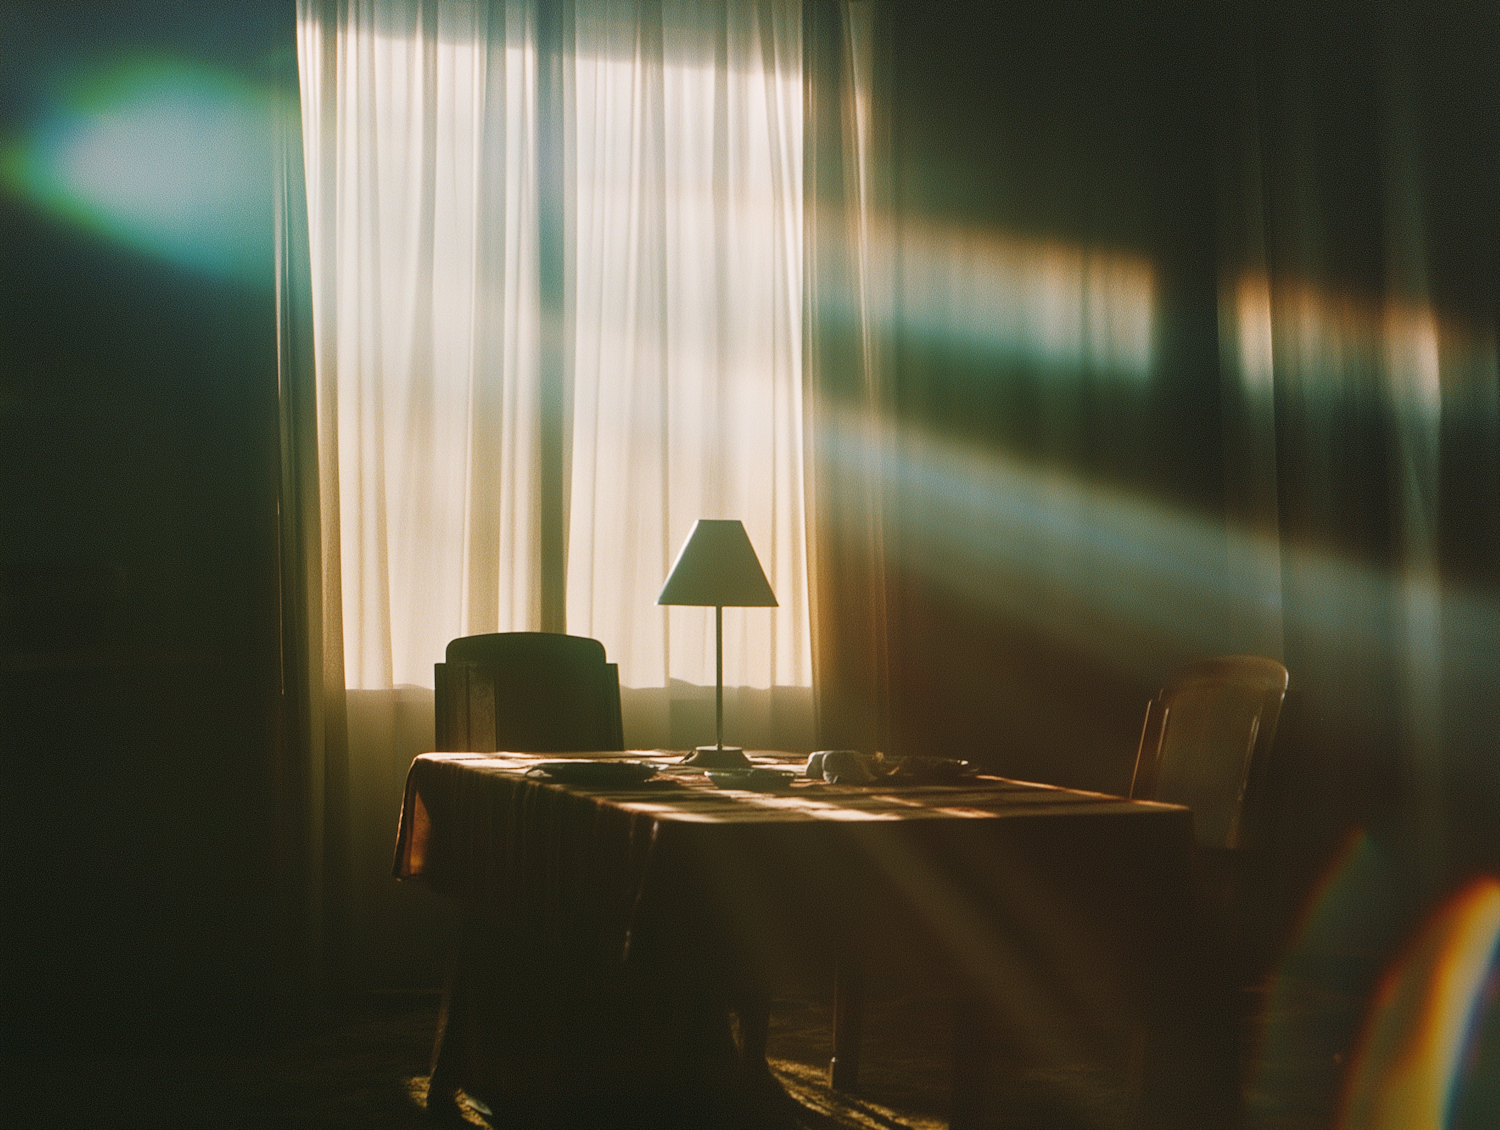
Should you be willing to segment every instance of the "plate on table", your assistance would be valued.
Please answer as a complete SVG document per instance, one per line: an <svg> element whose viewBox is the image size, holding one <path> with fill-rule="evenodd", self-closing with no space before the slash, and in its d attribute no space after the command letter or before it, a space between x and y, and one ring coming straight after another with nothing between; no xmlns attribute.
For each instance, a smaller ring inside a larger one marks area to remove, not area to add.
<svg viewBox="0 0 1500 1130"><path fill-rule="evenodd" d="M657 775L657 766L639 762L610 760L559 760L539 763L528 770L528 775L541 774L560 783L598 787L624 787L641 783Z"/></svg>

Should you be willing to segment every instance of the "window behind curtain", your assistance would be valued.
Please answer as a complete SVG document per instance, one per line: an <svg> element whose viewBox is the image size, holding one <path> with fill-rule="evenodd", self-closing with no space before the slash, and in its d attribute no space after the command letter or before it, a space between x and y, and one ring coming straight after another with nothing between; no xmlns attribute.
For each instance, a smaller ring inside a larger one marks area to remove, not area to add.
<svg viewBox="0 0 1500 1130"><path fill-rule="evenodd" d="M794 3L578 3L564 35L563 137L538 130L536 3L303 3L301 62L320 408L337 417L336 498L349 687L426 686L449 638L478 632L538 629L542 523L565 524L567 631L601 639L629 688L713 683L713 612L657 608L654 597L684 536L699 516L744 519L782 607L725 612L725 683L750 687L808 687L810 666L803 508L801 383L802 137L800 8ZM539 147L565 146L564 510L544 514L540 505L542 308L538 298Z"/></svg>
<svg viewBox="0 0 1500 1130"><path fill-rule="evenodd" d="M629 686L662 686L671 678L698 684L714 682L712 613L697 609L658 610L654 599L683 539L698 517L742 518L781 603L778 610L725 610L725 683L760 687L810 684L802 465L801 357L802 181L801 24L797 4L629 3L577 7L573 139L576 156L574 268L576 272L573 443L567 611L569 630L602 638Z"/></svg>

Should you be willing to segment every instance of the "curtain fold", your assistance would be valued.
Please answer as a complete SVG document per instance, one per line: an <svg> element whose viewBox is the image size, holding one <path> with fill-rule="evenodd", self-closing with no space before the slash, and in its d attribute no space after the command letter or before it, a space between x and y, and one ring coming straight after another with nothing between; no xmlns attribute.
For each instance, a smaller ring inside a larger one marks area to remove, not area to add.
<svg viewBox="0 0 1500 1130"><path fill-rule="evenodd" d="M448 918L427 892L392 887L385 874L390 822L411 757L431 745L431 667L456 634L539 628L539 433L534 5L316 3L299 4L299 39L315 380L299 385L300 430L290 442L299 454L304 513L317 515L317 537L304 540L305 589L321 613L321 637L309 639L311 710L322 709L327 748L324 804L327 932L337 958L334 988L430 984L437 974L431 963Z"/></svg>
<svg viewBox="0 0 1500 1130"><path fill-rule="evenodd" d="M301 12L304 105L320 405L337 433L320 437L335 462L323 481L337 486L335 522L343 590L346 675L350 687L428 686L448 640L462 634L540 628L540 417L535 4L516 1L502 4L305 3Z"/></svg>
<svg viewBox="0 0 1500 1130"><path fill-rule="evenodd" d="M1338 1038L1360 1049L1344 1088L1344 1126L1380 1111L1415 1124L1421 1116L1393 1100L1395 1071L1381 1044L1406 1025L1383 998L1428 923L1450 913L1465 882L1500 870L1500 767L1495 756L1495 707L1500 674L1500 193L1493 171L1500 151L1499 11L1490 6L1424 6L1389 0L1365 6L1271 4L1239 6L1225 142L1242 156L1221 188L1227 211L1239 210L1242 239L1222 239L1220 309L1234 311L1222 333L1250 359L1240 371L1256 400L1272 405L1269 464L1248 473L1274 485L1284 654L1292 685L1273 755L1273 881L1266 910L1279 955L1249 1088L1249 1120L1262 1122L1287 1091L1287 1052L1315 1028L1303 1003L1330 983L1365 1000L1362 1038L1351 1014ZM1455 1067L1427 1119L1461 1125L1483 1106L1472 1061Z"/></svg>
<svg viewBox="0 0 1500 1130"><path fill-rule="evenodd" d="M885 440L881 447L892 744L902 753L978 758L1010 776L1112 792L1126 791L1145 701L1177 665L1234 648L1226 608L1230 541L1223 516L1222 416L1213 243L1212 85L1199 15L1091 4L1086 20L1045 8L992 7L947 24L895 3L888 6L891 215L888 254L896 279L887 348Z"/></svg>
<svg viewBox="0 0 1500 1130"><path fill-rule="evenodd" d="M332 462L329 445L337 442L331 423L320 411L315 380L315 344L307 195L296 68L290 67L281 84L277 118L278 158L275 198L280 476L279 510L282 703L278 794L288 799L278 837L300 886L297 950L301 967L295 979L312 1001L325 1000L329 989L327 957L340 928L334 884L344 862L343 831L347 808L343 785L346 765L342 616L337 552L329 563L323 549L337 533L336 499L325 502L324 478Z"/></svg>
<svg viewBox="0 0 1500 1130"><path fill-rule="evenodd" d="M628 689L713 684L714 617L709 609L656 607L656 594L693 522L701 517L742 519L780 602L776 610L724 610L725 684L780 693L810 685L802 468L801 319L802 159L801 30L796 3L631 2L576 6L572 99L574 315L568 557L568 628L603 640Z"/></svg>
<svg viewBox="0 0 1500 1130"><path fill-rule="evenodd" d="M1229 651L1284 658L1282 580L1275 402L1276 378L1272 297L1267 266L1265 189L1256 69L1250 30L1244 21L1231 21L1222 72L1228 92L1217 148L1218 248L1217 303L1227 544L1226 608L1229 620L1225 643Z"/></svg>
<svg viewBox="0 0 1500 1130"><path fill-rule="evenodd" d="M1356 19L1324 7L1247 9L1236 44L1251 77L1236 89L1237 141L1249 155L1233 191L1258 221L1257 240L1224 249L1236 275L1224 281L1241 340L1257 342L1266 399L1272 403L1286 661L1303 699L1289 759L1285 833L1301 868L1318 866L1357 830L1399 863L1389 899L1420 905L1455 875L1497 861L1492 835L1477 831L1500 798L1492 756L1492 705L1500 643L1495 564L1500 496L1493 473L1497 434L1496 193L1476 156L1500 152L1493 116L1470 111L1498 104L1488 50L1500 29L1492 11L1439 14L1398 2L1363 8Z"/></svg>
<svg viewBox="0 0 1500 1130"><path fill-rule="evenodd" d="M818 745L823 748L889 749L886 556L884 529L886 446L892 442L885 371L892 302L889 190L877 146L884 140L876 112L876 6L873 0L805 0L803 10L805 122L804 161L803 374L814 677Z"/></svg>
<svg viewBox="0 0 1500 1130"><path fill-rule="evenodd" d="M562 53L559 127L539 135L537 5L445 5L414 2L303 4L311 237L320 403L335 422L338 520L348 686L426 685L448 639L476 632L541 628L542 550L552 524L563 523L568 631L601 639L632 689L712 683L713 618L695 609L660 610L654 596L692 522L704 515L742 518L780 598L780 609L726 614L726 682L757 689L810 686L804 508L801 364L802 181L801 26L797 4L620 3L580 6L546 25ZM558 226L540 195L564 194L566 302L548 307L538 229ZM544 364L543 323L564 319L561 377ZM563 502L549 501L542 467L565 455ZM560 404L567 413L560 436L549 420Z"/></svg>

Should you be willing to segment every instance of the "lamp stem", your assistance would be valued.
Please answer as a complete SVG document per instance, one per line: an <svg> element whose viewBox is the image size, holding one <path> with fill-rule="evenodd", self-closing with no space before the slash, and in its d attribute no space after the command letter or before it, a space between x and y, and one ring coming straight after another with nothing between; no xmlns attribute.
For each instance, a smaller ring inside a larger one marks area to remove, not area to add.
<svg viewBox="0 0 1500 1130"><path fill-rule="evenodd" d="M721 752L723 748L722 738L723 724L723 666L722 643L722 606L716 606L716 725L717 747Z"/></svg>

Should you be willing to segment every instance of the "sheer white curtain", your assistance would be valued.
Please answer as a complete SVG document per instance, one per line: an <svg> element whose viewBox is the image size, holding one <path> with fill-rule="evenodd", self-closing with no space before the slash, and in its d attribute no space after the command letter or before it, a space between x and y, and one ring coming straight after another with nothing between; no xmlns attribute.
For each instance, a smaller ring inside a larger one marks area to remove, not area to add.
<svg viewBox="0 0 1500 1130"><path fill-rule="evenodd" d="M336 950L346 982L367 987L418 981L443 911L421 890L395 887L388 878L391 819L411 757L432 744L431 666L457 634L537 627L538 293L534 3L374 3L367 0L298 0L298 48L312 299L324 602L342 612L343 672L325 675L347 686L347 756L326 781Z"/></svg>
<svg viewBox="0 0 1500 1130"><path fill-rule="evenodd" d="M527 3L302 3L300 52L319 405L336 420L337 482L327 484L339 516L346 675L351 689L432 684L432 666L451 637L476 632L536 628L538 335L534 12Z"/></svg>
<svg viewBox="0 0 1500 1130"><path fill-rule="evenodd" d="M810 742L811 682L802 465L801 353L802 173L801 15L797 3L622 2L576 6L572 110L575 310L567 619L569 631L600 638L622 668L628 726L662 744L690 744L692 722L703 723L681 686L714 682L713 613L693 608L659 609L654 599L680 544L698 517L742 518L780 601L778 610L725 610L725 681L730 691L731 731L743 744ZM677 726L644 688L670 688L676 680Z"/></svg>
<svg viewBox="0 0 1500 1130"><path fill-rule="evenodd" d="M397 700L421 714L422 697L389 698L394 687L428 687L449 638L478 632L540 629L543 523L560 522L565 539L566 631L601 639L626 685L627 739L641 745L687 744L710 737L694 687L713 685L713 613L656 607L655 596L682 539L699 516L743 519L782 607L725 613L725 657L732 736L746 744L811 741L811 676L803 503L801 393L802 132L800 7L796 4L645 0L573 5L563 33L564 136L544 138L539 131L537 1L299 0L301 69L319 412L336 423L337 459L324 459L324 513L336 513L347 677L351 699L353 770L384 726L360 718ZM540 500L544 402L538 223L541 146L565 146L564 506L549 514Z"/></svg>

